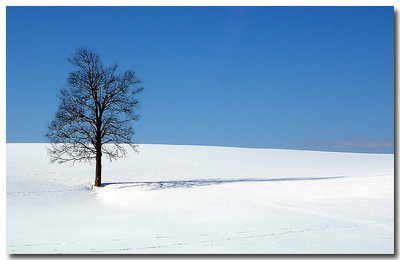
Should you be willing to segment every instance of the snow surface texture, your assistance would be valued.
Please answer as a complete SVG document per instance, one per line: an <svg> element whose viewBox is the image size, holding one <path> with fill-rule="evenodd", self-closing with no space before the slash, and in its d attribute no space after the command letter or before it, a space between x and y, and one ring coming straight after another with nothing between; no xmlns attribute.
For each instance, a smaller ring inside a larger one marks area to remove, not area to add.
<svg viewBox="0 0 400 260"><path fill-rule="evenodd" d="M50 164L44 144L7 144L7 250L9 254L50 253L98 254L197 253L207 253L318 254L323 253L392 254L394 250L394 182L393 155L262 149L196 146L162 145L140 145L140 153L130 152L127 158L109 163L104 159L103 170L103 187L91 189L94 179L94 164Z"/></svg>

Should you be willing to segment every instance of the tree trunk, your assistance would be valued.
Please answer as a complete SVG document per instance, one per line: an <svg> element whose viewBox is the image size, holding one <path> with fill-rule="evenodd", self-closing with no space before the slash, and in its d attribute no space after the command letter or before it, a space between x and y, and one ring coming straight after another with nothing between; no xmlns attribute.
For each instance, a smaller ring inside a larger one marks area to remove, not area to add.
<svg viewBox="0 0 400 260"><path fill-rule="evenodd" d="M102 168L101 163L101 157L102 155L101 150L96 152L96 171L95 182L95 186L97 187L101 186L101 172Z"/></svg>

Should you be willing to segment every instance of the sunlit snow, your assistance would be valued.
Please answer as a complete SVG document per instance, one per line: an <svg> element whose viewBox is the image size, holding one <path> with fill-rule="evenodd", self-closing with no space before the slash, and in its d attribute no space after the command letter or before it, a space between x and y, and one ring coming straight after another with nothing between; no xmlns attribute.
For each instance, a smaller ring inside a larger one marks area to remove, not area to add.
<svg viewBox="0 0 400 260"><path fill-rule="evenodd" d="M140 153L130 152L127 158L108 163L103 159L103 187L91 189L94 178L94 164L50 164L45 148L47 144L7 144L7 251L11 254L40 253L71 253L78 254L95 253L120 254L135 253L139 254L156 253L262 253L266 254L299 253L394 253L394 182L393 155L304 151L277 149L258 149L204 146L156 145L140 145Z"/></svg>

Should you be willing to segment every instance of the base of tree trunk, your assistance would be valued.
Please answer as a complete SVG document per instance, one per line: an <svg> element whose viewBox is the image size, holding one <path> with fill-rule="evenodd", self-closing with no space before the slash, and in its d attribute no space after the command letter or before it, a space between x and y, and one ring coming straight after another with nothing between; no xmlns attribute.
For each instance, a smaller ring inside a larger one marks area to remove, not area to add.
<svg viewBox="0 0 400 260"><path fill-rule="evenodd" d="M100 187L101 185L101 172L102 168L101 161L101 151L99 151L97 152L96 161L96 168L95 185L96 187Z"/></svg>

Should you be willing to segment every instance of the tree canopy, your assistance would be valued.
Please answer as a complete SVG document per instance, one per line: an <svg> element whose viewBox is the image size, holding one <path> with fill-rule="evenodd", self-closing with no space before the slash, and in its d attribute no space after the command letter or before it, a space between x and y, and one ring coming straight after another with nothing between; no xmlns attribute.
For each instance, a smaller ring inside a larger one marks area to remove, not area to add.
<svg viewBox="0 0 400 260"><path fill-rule="evenodd" d="M96 159L96 175L101 173L101 157L104 153L110 161L125 156L127 152L123 144L129 144L134 150L137 146L131 142L134 132L131 122L139 119L136 109L139 102L136 98L137 94L143 91L143 87L138 86L141 82L134 71L129 70L122 74L117 73L117 65L105 67L98 55L86 49L78 49L74 55L67 60L78 69L68 74L68 87L61 90L59 97L61 102L56 113L55 118L50 124L47 136L52 145L48 152L51 157L51 162L88 161ZM96 186L102 184L96 182Z"/></svg>

